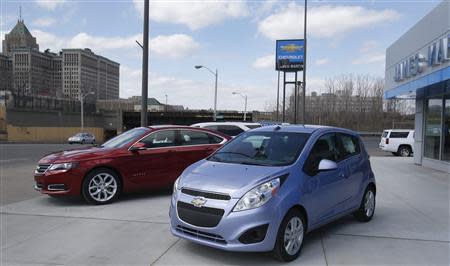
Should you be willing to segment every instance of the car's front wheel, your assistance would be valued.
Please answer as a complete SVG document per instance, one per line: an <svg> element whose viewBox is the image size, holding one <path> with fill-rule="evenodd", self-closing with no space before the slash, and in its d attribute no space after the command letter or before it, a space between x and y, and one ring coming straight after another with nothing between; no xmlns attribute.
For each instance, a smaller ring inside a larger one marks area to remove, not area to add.
<svg viewBox="0 0 450 266"><path fill-rule="evenodd" d="M355 218L358 220L362 222L367 222L371 220L373 216L374 215L376 202L375 197L375 190L373 186L369 186L366 190L359 208L354 214Z"/></svg>
<svg viewBox="0 0 450 266"><path fill-rule="evenodd" d="M398 151L398 154L403 157L407 157L411 156L412 152L411 148L408 146L401 146Z"/></svg>
<svg viewBox="0 0 450 266"><path fill-rule="evenodd" d="M83 182L82 191L82 195L85 200L89 203L94 204L107 204L112 202L117 199L120 193L121 189L121 182L119 177L117 173L109 169L105 168L99 168L89 173L86 177Z"/></svg>
<svg viewBox="0 0 450 266"><path fill-rule="evenodd" d="M303 241L305 232L305 220L301 212L295 209L293 209L287 213L280 226L278 232L275 245L273 252L273 256L278 260L288 262L296 259L300 254L301 249L303 245Z"/></svg>

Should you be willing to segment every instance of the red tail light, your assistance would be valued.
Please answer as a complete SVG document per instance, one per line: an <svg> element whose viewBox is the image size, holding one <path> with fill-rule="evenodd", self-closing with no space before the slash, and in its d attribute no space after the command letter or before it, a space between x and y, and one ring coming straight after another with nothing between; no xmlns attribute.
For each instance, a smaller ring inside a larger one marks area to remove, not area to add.
<svg viewBox="0 0 450 266"><path fill-rule="evenodd" d="M385 140L386 144L389 144L389 138L386 138L386 142Z"/></svg>

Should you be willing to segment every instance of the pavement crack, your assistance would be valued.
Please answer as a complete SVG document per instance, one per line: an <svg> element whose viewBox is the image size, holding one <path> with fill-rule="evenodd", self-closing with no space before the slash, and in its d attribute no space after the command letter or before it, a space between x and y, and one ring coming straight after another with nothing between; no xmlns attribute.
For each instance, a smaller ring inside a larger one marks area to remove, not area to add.
<svg viewBox="0 0 450 266"><path fill-rule="evenodd" d="M156 264L154 263L157 263L160 259L162 257L176 244L181 240L179 239L178 239L173 243L159 256L158 257L155 261L154 261L149 265L152 266Z"/></svg>
<svg viewBox="0 0 450 266"><path fill-rule="evenodd" d="M321 243L322 248L325 261L325 262L327 266L329 265L328 262L326 254L326 251L323 239L323 232L322 232L320 237Z"/></svg>
<svg viewBox="0 0 450 266"><path fill-rule="evenodd" d="M396 240L415 241L425 242L444 243L448 244L450 241L440 240L421 239L415 238L394 237L386 236L376 236L362 235L354 234L338 233L334 233L331 235L346 236L355 237L370 238L389 239Z"/></svg>
<svg viewBox="0 0 450 266"><path fill-rule="evenodd" d="M166 225L170 223L166 222L157 222L153 221L135 220L119 219L107 218L87 217L70 216L58 215L35 214L33 214L13 213L9 212L0 212L0 214L11 215L31 216L44 217L62 218L69 219L73 219L94 220L108 221L117 222L127 222L136 223L155 224L159 224Z"/></svg>

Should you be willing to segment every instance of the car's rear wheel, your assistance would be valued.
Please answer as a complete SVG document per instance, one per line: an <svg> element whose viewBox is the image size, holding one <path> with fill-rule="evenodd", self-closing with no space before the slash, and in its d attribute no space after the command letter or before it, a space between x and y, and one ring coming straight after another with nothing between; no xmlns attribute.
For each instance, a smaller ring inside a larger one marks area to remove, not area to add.
<svg viewBox="0 0 450 266"><path fill-rule="evenodd" d="M398 152L399 155L403 157L407 157L411 156L412 152L411 148L408 146L400 146Z"/></svg>
<svg viewBox="0 0 450 266"><path fill-rule="evenodd" d="M354 214L355 218L360 221L363 222L367 222L371 220L374 215L375 211L376 200L375 199L375 190L373 186L369 186L366 190L363 197L360 207Z"/></svg>
<svg viewBox="0 0 450 266"><path fill-rule="evenodd" d="M120 193L121 189L121 182L119 177L117 173L109 169L105 168L99 168L89 173L86 177L83 182L82 193L83 198L89 203L94 204L107 204L112 202L117 199Z"/></svg>
<svg viewBox="0 0 450 266"><path fill-rule="evenodd" d="M305 232L305 220L301 212L295 209L289 211L283 220L279 228L274 249L273 250L273 255L277 260L284 261L288 262L296 259L300 254L301 249L303 245L303 241Z"/></svg>

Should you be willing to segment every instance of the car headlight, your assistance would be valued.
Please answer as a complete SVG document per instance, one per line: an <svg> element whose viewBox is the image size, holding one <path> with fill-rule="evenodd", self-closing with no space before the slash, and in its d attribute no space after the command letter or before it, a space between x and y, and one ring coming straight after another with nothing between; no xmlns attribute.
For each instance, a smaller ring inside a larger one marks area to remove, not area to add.
<svg viewBox="0 0 450 266"><path fill-rule="evenodd" d="M274 196L280 186L280 178L275 178L256 187L247 192L238 202L234 208L233 211L237 212L238 211L248 210L262 206Z"/></svg>
<svg viewBox="0 0 450 266"><path fill-rule="evenodd" d="M66 170L66 171L75 167L76 167L77 164L72 162L73 163L64 163L52 164L49 168L48 170L51 171L55 171Z"/></svg>
<svg viewBox="0 0 450 266"><path fill-rule="evenodd" d="M179 187L179 181L180 177L179 179L178 177L174 183L173 188L173 195L175 198L177 191L177 190L181 189Z"/></svg>

